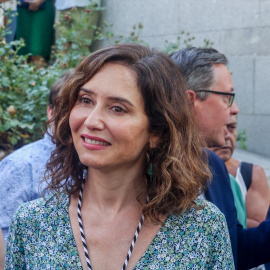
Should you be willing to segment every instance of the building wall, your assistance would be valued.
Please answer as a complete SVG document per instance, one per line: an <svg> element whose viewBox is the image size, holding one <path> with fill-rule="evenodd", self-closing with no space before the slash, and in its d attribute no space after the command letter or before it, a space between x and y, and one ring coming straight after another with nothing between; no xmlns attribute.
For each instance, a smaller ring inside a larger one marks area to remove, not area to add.
<svg viewBox="0 0 270 270"><path fill-rule="evenodd" d="M248 137L247 144L248 150L260 154L270 157L270 144L269 140L270 128L270 56L270 0L264 0L190 0L103 0L102 3L106 8L101 17L101 21L106 21L113 24L112 30L116 36L121 35L128 36L132 30L132 26L142 22L143 28L139 37L153 47L161 49L165 47L165 40L175 42L180 35L180 41L189 37L181 31L189 32L191 37L195 37L191 44L195 46L204 46L204 39L210 40L215 44L211 45L227 56L230 63L229 68L232 74L236 95L236 101L240 109L239 119L239 130L246 128ZM182 41L182 46L186 45Z"/></svg>

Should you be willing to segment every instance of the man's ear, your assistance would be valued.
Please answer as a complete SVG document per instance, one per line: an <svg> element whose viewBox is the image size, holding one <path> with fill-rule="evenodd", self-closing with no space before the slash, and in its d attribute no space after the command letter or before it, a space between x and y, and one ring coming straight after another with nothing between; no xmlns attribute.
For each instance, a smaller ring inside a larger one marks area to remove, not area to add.
<svg viewBox="0 0 270 270"><path fill-rule="evenodd" d="M190 90L186 90L186 93L191 103L194 105L194 103L197 98L197 97L196 93L192 90L188 89Z"/></svg>
<svg viewBox="0 0 270 270"><path fill-rule="evenodd" d="M53 115L53 110L51 106L49 106L51 105L47 106L47 117L49 121L52 117Z"/></svg>

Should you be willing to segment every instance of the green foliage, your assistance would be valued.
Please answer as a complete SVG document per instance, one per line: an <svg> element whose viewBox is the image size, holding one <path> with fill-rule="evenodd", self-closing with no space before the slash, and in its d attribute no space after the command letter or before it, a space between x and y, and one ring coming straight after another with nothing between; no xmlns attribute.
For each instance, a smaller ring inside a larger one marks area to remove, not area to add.
<svg viewBox="0 0 270 270"><path fill-rule="evenodd" d="M89 25L89 22L93 21L94 22L97 20L97 13L105 8L100 7L96 2L92 2L89 6L85 8L83 12L78 13L76 7L72 8L71 10L61 14L58 22L57 20L54 26L58 35L56 39L56 45L52 49L52 61L56 67L67 69L76 67L90 52L90 47L94 41L103 39L103 35L102 31L95 23ZM87 31L88 36L84 35ZM93 38L89 38L90 35Z"/></svg>
<svg viewBox="0 0 270 270"><path fill-rule="evenodd" d="M120 35L115 36L115 35L112 29L113 28L113 24L109 24L108 22L103 22L102 31L103 32L98 32L100 36L97 36L97 40L104 40L111 45L115 44L126 43L133 43L143 45L147 47L149 47L149 43L148 45L144 40L140 39L141 33L143 28L143 24L141 23L132 26L132 29L128 36Z"/></svg>
<svg viewBox="0 0 270 270"><path fill-rule="evenodd" d="M204 46L202 46L206 48L210 48L214 45L214 41L213 43L212 41L208 39L204 39Z"/></svg>
<svg viewBox="0 0 270 270"><path fill-rule="evenodd" d="M176 51L187 47L191 47L193 46L192 43L195 39L195 37L190 35L190 33L188 32L183 31L179 34L181 35L177 37L177 40L172 42L172 41L165 40L165 45L163 49L163 52L167 54L170 54ZM210 40L206 39L204 39L204 43L202 47L207 48L208 48L212 47L214 43Z"/></svg>
<svg viewBox="0 0 270 270"><path fill-rule="evenodd" d="M238 131L237 142L239 142L240 147L245 150L247 150L247 148L246 143L248 138L247 131L246 129L242 129L244 130Z"/></svg>
<svg viewBox="0 0 270 270"><path fill-rule="evenodd" d="M119 35L117 39L115 40L115 44L122 43L133 43L143 45L147 47L149 47L149 44L148 44L140 38L141 32L143 28L143 27L142 23L138 23L137 25L133 25L132 30L128 36L126 37L122 35Z"/></svg>
<svg viewBox="0 0 270 270"><path fill-rule="evenodd" d="M6 45L5 39L6 29L3 27L0 28L0 132L0 150L8 151L11 148L16 149L23 145L41 138L43 135L42 127L47 118L46 109L48 102L49 89L54 81L58 78L65 69L76 67L85 56L89 55L90 51L90 45L95 41L99 41L106 40L115 43L135 43L150 46L140 38L144 26L140 23L133 26L129 36L115 36L112 30L112 25L105 22L102 29L93 24L91 26L93 35L91 40L81 33L89 27L89 18L97 12L104 9L94 3L85 9L79 20L76 17L76 9L66 12L61 19L61 23L56 22L55 28L61 35L52 49L51 59L48 65L39 68L29 62L28 59L30 55L23 56L18 54L19 49L25 45L23 40L15 41ZM165 41L164 52L168 53L184 47L191 46L194 39L190 34L183 31L176 42L171 42ZM205 41L206 47L213 44L209 41Z"/></svg>
<svg viewBox="0 0 270 270"><path fill-rule="evenodd" d="M50 86L59 75L60 70L55 69L54 67L42 68L39 69L35 66L27 62L27 56L22 56L17 54L18 50L24 45L23 41L16 41L9 44L6 44L3 38L1 38L0 49L0 55L1 59L0 64L0 134L1 141L0 142L1 148L5 148L5 145L11 144L16 148L31 141L33 141L41 137L42 131L42 125L46 118L46 111L49 89Z"/></svg>
<svg viewBox="0 0 270 270"><path fill-rule="evenodd" d="M47 119L46 109L48 104L49 89L52 84L60 75L65 69L77 66L86 55L89 55L89 47L95 39L100 39L102 35L100 30L96 25L92 25L92 30L98 34L93 36L93 41L80 34L89 26L89 18L91 14L102 9L95 2L86 8L79 21L75 17L76 15L73 9L65 15L64 25L66 22L70 27L62 27L63 25L55 25L56 29L60 31L62 37L58 39L56 44L52 49L52 56L49 65L41 68L36 67L28 61L29 55L22 56L18 54L19 49L25 45L23 40L16 41L6 44L5 40L6 30L5 26L0 28L0 131L0 150L7 150L11 148L17 148L23 145L41 138L43 134L42 128L43 124Z"/></svg>
<svg viewBox="0 0 270 270"><path fill-rule="evenodd" d="M175 42L170 42L167 40L165 40L165 46L163 50L166 54L169 54L176 51L177 50L187 47L191 47L192 45L192 43L191 43L195 38L194 36L190 36L190 33L188 32L182 31Z"/></svg>

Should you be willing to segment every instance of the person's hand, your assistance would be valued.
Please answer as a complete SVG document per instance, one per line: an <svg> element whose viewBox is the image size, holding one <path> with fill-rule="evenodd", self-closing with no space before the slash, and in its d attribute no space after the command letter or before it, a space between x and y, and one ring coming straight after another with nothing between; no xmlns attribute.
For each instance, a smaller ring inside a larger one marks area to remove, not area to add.
<svg viewBox="0 0 270 270"><path fill-rule="evenodd" d="M35 11L37 11L38 10L40 5L44 2L46 1L44 0L24 0L24 2L29 4L29 6L28 10Z"/></svg>

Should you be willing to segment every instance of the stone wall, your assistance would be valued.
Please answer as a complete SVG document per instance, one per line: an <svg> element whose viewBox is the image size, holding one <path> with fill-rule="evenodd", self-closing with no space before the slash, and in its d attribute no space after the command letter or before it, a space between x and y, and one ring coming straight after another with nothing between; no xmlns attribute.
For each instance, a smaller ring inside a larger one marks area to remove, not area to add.
<svg viewBox="0 0 270 270"><path fill-rule="evenodd" d="M270 0L264 0L191 0L103 0L102 3L106 8L101 17L101 21L105 20L109 23L113 23L113 32L117 35L121 34L127 36L132 30L132 26L142 22L143 27L140 37L152 47L163 48L166 40L175 42L179 35L182 39L186 36L180 34L184 30L196 39L191 43L195 46L204 46L204 39L209 39L214 43L213 47L217 49L228 57L230 63L229 68L232 73L236 95L236 101L240 109L239 120L239 129L247 129L248 138L247 143L248 150L257 153L270 157L270 144L269 140L270 128L270 56Z"/></svg>

